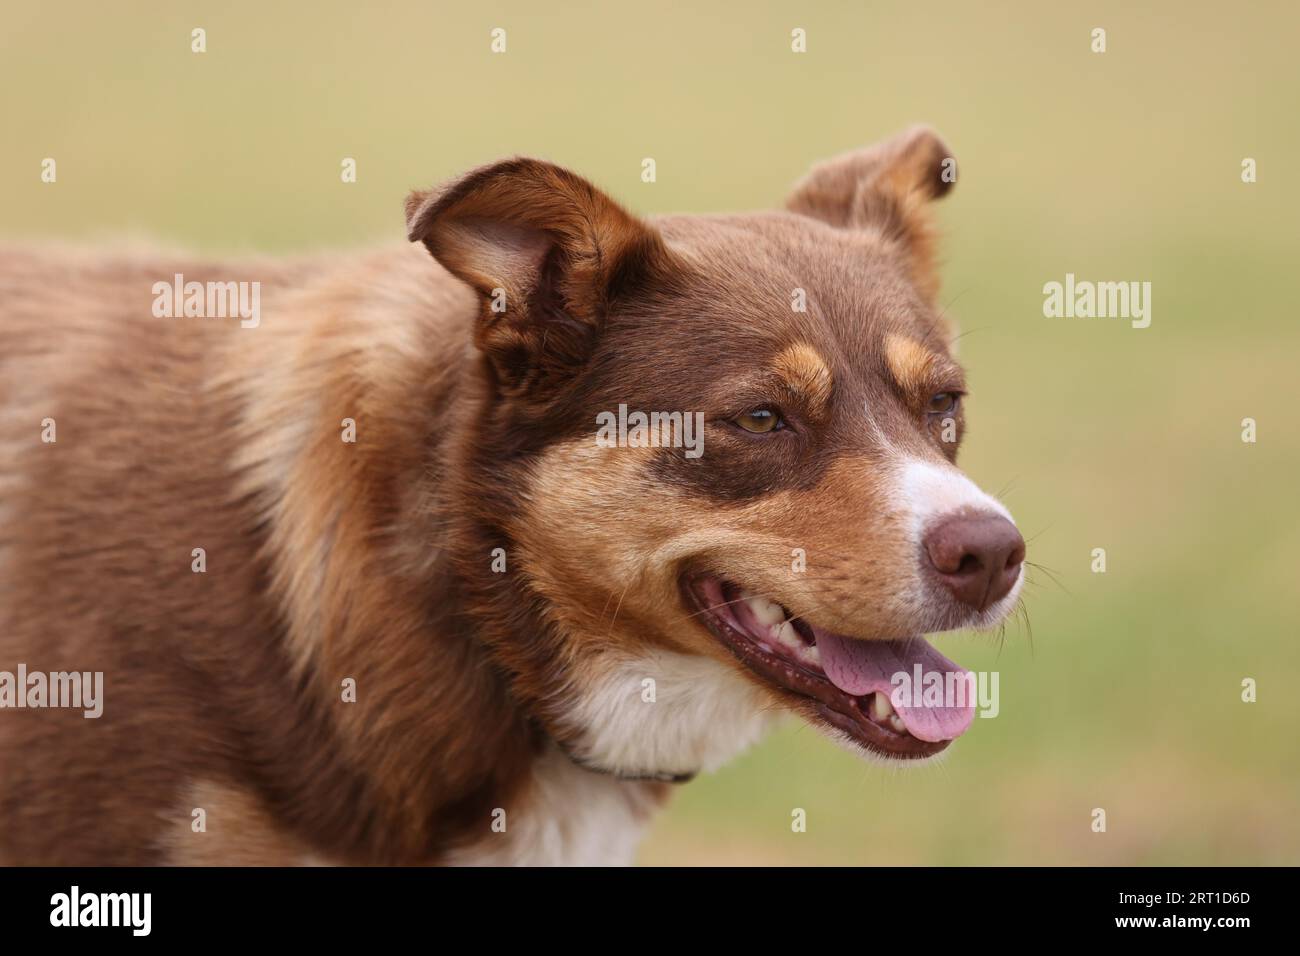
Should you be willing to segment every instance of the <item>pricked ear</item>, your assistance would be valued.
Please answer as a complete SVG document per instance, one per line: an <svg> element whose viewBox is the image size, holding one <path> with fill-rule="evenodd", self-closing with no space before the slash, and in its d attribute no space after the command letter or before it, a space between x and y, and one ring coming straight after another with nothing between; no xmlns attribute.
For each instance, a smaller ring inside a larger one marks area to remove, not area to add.
<svg viewBox="0 0 1300 956"><path fill-rule="evenodd" d="M931 302L939 289L933 253L933 229L928 203L950 191L955 177L955 161L941 138L931 129L919 125L878 144L844 154L818 164L795 186L786 204L790 210L842 228L876 230L904 246L915 283Z"/></svg>
<svg viewBox="0 0 1300 956"><path fill-rule="evenodd" d="M411 193L406 206L409 239L422 242L443 266L482 295L482 313L475 330L475 343L487 356L506 395L551 388L588 358L611 302L662 267L668 255L657 232L579 176L542 160L518 158L484 166L430 193Z"/></svg>

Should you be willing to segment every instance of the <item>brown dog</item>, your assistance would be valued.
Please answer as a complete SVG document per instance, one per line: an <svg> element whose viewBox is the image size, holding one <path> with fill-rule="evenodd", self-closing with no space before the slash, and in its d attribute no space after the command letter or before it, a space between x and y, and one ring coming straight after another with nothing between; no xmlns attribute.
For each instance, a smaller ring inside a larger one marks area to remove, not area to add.
<svg viewBox="0 0 1300 956"><path fill-rule="evenodd" d="M923 129L815 167L779 213L639 220L577 175L536 159L503 160L407 202L411 246L362 257L214 264L149 254L107 256L9 247L0 264L0 861L25 864L591 862L630 861L642 826L676 781L717 766L760 737L775 712L789 709L858 750L901 760L932 756L969 725L969 708L890 705L892 672L961 673L919 636L928 631L999 623L1018 601L1024 545L1004 509L956 471L963 381L937 314L927 203L946 189L944 144ZM68 681L82 678L80 709Z"/></svg>

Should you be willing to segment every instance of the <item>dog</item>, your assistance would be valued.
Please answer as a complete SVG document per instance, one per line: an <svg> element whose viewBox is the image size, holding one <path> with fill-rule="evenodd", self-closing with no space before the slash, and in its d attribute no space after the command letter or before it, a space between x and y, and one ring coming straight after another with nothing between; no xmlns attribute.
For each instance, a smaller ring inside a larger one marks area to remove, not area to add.
<svg viewBox="0 0 1300 956"><path fill-rule="evenodd" d="M781 713L793 713L860 754L895 762L931 759L972 722L968 706L892 704L893 673L964 674L922 638L931 631L998 625L1018 604L1026 548L1007 510L956 469L966 387L938 307L931 202L951 187L949 150L932 130L917 128L813 167L778 212L639 218L577 174L535 158L500 160L407 200L408 244L367 254L216 263L151 251L8 246L0 260L0 670L12 675L0 711L0 861L11 864L611 864L632 862L641 833L675 787L756 743ZM205 314L212 288L257 288L258 318ZM72 675L102 675L98 717L56 699ZM618 413L625 425L596 440L602 417ZM691 449L677 426L700 421Z"/></svg>

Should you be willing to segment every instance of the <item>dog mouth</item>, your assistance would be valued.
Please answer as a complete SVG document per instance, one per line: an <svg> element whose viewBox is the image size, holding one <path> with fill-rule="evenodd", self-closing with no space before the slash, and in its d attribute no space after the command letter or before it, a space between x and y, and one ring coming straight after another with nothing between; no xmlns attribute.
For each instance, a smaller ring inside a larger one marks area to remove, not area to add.
<svg viewBox="0 0 1300 956"><path fill-rule="evenodd" d="M916 686L943 687L969 686L970 672L944 657L919 635L903 640L864 639L832 633L790 613L783 605L749 593L735 583L711 575L690 574L682 579L686 599L714 636L752 672L820 721L877 755L898 759L921 759L936 755L971 726L975 703L967 695L954 701Z"/></svg>

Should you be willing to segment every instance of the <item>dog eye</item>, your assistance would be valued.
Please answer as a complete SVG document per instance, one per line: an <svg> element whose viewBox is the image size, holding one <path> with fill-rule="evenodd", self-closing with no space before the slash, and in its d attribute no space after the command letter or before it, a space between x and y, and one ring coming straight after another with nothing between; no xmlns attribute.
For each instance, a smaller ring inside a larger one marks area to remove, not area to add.
<svg viewBox="0 0 1300 956"><path fill-rule="evenodd" d="M774 410L767 408L757 408L742 414L734 420L737 425L748 432L759 434L771 432L779 429L784 426L784 422Z"/></svg>
<svg viewBox="0 0 1300 956"><path fill-rule="evenodd" d="M957 407L960 396L955 392L941 392L936 394L930 399L927 410L930 414L947 414L953 412Z"/></svg>

